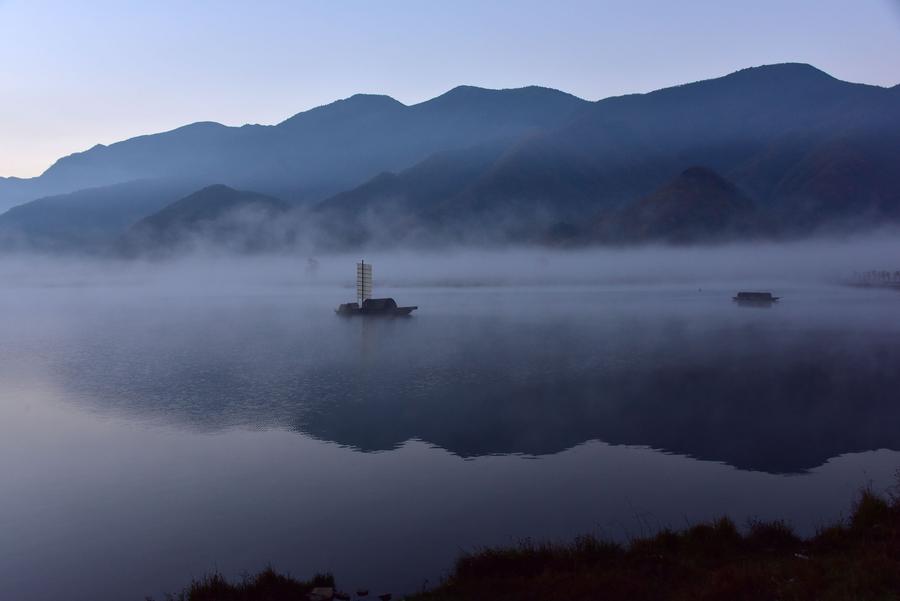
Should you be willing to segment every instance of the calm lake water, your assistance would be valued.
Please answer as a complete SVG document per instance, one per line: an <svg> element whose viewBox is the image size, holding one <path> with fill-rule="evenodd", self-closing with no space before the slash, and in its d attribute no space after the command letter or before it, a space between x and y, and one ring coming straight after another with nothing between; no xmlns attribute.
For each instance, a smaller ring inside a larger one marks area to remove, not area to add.
<svg viewBox="0 0 900 601"><path fill-rule="evenodd" d="M89 283L8 286L0 300L0 599L136 600L176 590L214 568L232 577L271 565L300 577L332 569L341 587L400 593L438 582L460 552L528 537L559 540L590 532L618 539L727 514L737 520L784 518L805 534L847 513L855 491L868 483L880 490L893 484L900 457L900 294L887 291L774 283L784 300L772 308L738 308L730 285L487 287L412 287L379 290L420 308L410 320L341 319L332 307L353 297L350 288L281 284L242 289L184 289Z"/></svg>

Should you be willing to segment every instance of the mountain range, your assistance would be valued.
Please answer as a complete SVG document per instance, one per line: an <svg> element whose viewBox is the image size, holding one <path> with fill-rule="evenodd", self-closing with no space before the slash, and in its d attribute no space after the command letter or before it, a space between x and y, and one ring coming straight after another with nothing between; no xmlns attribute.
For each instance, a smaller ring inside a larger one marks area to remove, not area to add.
<svg viewBox="0 0 900 601"><path fill-rule="evenodd" d="M884 88L841 81L809 65L792 63L744 69L726 76L655 91L589 102L559 91L538 87L498 90L461 86L427 102L408 106L386 96L359 95L298 114L277 125L232 127L200 122L168 132L135 138L62 158L36 179L0 179L0 207L13 207L0 216L0 246L52 250L121 248L123 238L134 251L137 223L166 223L166 229L184 232L191 226L174 206L227 204L237 190L270 198L280 208L257 213L245 232L231 214L229 227L201 227L219 243L230 235L241 239L240 248L270 248L281 245L339 248L392 245L541 243L562 244L717 241L736 238L802 236L823 228L857 228L900 221L900 86ZM169 235L142 237L148 249L175 243Z"/></svg>

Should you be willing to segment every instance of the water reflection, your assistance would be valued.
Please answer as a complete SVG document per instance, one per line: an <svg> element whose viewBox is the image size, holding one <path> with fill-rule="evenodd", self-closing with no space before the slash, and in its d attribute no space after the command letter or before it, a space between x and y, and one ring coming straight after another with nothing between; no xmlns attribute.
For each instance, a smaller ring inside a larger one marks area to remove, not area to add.
<svg viewBox="0 0 900 601"><path fill-rule="evenodd" d="M895 401L900 385L900 337L892 322L896 309L891 297L868 298L864 313L820 306L815 293L800 293L768 311L739 310L724 293L648 299L643 291L541 291L416 292L424 309L411 320L347 320L331 318L329 295L299 299L290 297L118 303L114 309L80 306L77 323L68 323L44 356L51 374L81 405L206 431L238 426L288 429L367 452L393 449L414 438L466 457L501 454L547 455L596 439L613 444L644 445L673 453L723 462L742 469L781 473L803 472L847 452L900 447L900 410Z"/></svg>

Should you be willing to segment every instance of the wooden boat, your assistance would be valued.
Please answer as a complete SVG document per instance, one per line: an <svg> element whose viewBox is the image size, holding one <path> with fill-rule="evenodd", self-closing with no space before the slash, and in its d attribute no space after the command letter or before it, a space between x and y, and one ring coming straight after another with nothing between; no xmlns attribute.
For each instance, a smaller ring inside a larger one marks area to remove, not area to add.
<svg viewBox="0 0 900 601"><path fill-rule="evenodd" d="M357 302L345 303L338 306L336 313L342 316L352 316L356 315L369 316L385 316L390 317L409 316L413 310L417 309L417 306L399 306L393 298L371 298L373 285L371 264L361 261L357 266Z"/></svg>
<svg viewBox="0 0 900 601"><path fill-rule="evenodd" d="M755 292L741 291L732 299L739 304L754 305L770 305L778 301L780 297L775 297L769 292Z"/></svg>
<svg viewBox="0 0 900 601"><path fill-rule="evenodd" d="M381 299L365 299L361 306L357 302L341 304L336 310L336 313L343 316L359 315L374 316L409 316L413 310L417 309L417 306L398 306L396 302L393 298L383 298Z"/></svg>

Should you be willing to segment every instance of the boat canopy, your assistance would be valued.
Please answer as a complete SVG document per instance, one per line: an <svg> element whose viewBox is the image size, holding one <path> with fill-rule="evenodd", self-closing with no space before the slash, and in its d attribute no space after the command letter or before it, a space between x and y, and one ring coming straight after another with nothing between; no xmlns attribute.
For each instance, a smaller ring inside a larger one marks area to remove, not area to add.
<svg viewBox="0 0 900 601"><path fill-rule="evenodd" d="M736 299L739 300L766 301L777 300L777 297L775 297L769 292L749 292L743 291L737 293Z"/></svg>
<svg viewBox="0 0 900 601"><path fill-rule="evenodd" d="M396 309L398 306L396 302L393 298L384 298L376 299L371 298L363 300L362 309L365 310L381 310Z"/></svg>

